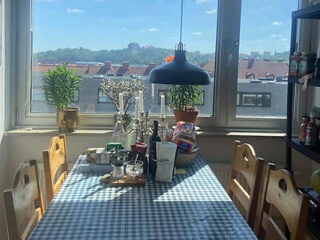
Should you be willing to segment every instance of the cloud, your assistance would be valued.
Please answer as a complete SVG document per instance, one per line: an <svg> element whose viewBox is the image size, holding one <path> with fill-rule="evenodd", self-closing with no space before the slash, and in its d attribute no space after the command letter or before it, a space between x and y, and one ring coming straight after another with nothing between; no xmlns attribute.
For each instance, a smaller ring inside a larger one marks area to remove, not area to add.
<svg viewBox="0 0 320 240"><path fill-rule="evenodd" d="M279 21L273 21L271 25L274 26L279 26L283 25L283 23Z"/></svg>
<svg viewBox="0 0 320 240"><path fill-rule="evenodd" d="M211 9L213 10L208 10L204 13L209 14L214 14L218 11L215 9Z"/></svg>
<svg viewBox="0 0 320 240"><path fill-rule="evenodd" d="M201 32L192 32L193 35L198 35L199 36L204 34Z"/></svg>
<svg viewBox="0 0 320 240"><path fill-rule="evenodd" d="M281 38L281 41L287 41L288 39L284 37L285 38Z"/></svg>
<svg viewBox="0 0 320 240"><path fill-rule="evenodd" d="M284 35L280 34L272 34L268 37L275 38L280 38Z"/></svg>
<svg viewBox="0 0 320 240"><path fill-rule="evenodd" d="M210 1L208 0L196 0L195 2L196 4L200 4Z"/></svg>
<svg viewBox="0 0 320 240"><path fill-rule="evenodd" d="M67 8L66 12L67 11L69 13L84 13L84 11L80 9L74 8Z"/></svg>
<svg viewBox="0 0 320 240"><path fill-rule="evenodd" d="M154 27L147 30L150 32L156 32L158 29Z"/></svg>

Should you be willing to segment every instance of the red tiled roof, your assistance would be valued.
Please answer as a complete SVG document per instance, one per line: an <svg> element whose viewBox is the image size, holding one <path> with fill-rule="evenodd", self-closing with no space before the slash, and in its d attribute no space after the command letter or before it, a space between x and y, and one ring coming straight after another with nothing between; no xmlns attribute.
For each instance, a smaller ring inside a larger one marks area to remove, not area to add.
<svg viewBox="0 0 320 240"><path fill-rule="evenodd" d="M283 75L288 73L288 64L284 62L266 61L254 60L250 59L239 61L238 70L238 78L245 79L248 74L254 75L256 79L265 77L269 74L273 74L274 76ZM83 65L69 64L68 66L73 69L74 69L77 74L89 74L94 75L98 74L129 75L133 75L147 76L150 72L157 65L153 64L149 64L149 66L130 66L127 62L122 65L112 65L108 70L106 66L96 65ZM49 70L53 70L58 64L39 64L33 66L33 72L46 72ZM215 65L215 60L209 60L200 66L209 72L210 76L213 76Z"/></svg>

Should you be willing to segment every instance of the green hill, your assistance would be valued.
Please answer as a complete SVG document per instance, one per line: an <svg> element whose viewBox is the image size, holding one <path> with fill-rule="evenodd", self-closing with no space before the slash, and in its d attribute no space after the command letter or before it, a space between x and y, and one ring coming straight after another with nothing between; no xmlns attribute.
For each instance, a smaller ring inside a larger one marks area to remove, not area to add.
<svg viewBox="0 0 320 240"><path fill-rule="evenodd" d="M69 63L82 62L98 62L111 61L116 64L121 64L124 62L128 62L131 64L147 64L151 63L160 64L164 62L164 58L174 54L174 50L170 49L158 48L147 48L129 49L129 48L118 50L103 50L95 51L88 49L83 48L62 48L55 50L51 50L34 54L34 61L44 63L61 63L65 62ZM187 56L189 61L195 64L201 64L205 62L210 59L214 59L214 54L202 54L197 51L195 52L187 52Z"/></svg>

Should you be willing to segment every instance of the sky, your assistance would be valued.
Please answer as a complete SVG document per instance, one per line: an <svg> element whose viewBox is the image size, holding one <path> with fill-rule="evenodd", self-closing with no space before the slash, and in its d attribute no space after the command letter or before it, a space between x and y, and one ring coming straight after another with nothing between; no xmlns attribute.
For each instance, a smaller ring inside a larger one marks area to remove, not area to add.
<svg viewBox="0 0 320 240"><path fill-rule="evenodd" d="M53 50L60 48L76 48L81 47L95 50L108 49L123 49L131 42L138 42L141 46L150 45L173 49L179 40L180 12L180 0L33 0L33 46L34 52ZM249 53L253 51L280 51L280 52L289 50L291 12L297 8L297 0L242 0L242 9L240 39L240 52ZM183 41L186 45L186 49L190 51L199 51L203 53L210 53L215 52L218 0L184 0L184 12Z"/></svg>

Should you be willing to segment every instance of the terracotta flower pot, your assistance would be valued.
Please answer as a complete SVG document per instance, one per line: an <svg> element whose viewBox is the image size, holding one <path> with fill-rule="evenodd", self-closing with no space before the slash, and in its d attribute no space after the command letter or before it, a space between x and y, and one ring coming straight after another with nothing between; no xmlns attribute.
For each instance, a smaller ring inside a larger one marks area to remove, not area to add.
<svg viewBox="0 0 320 240"><path fill-rule="evenodd" d="M60 132L61 130L61 129L65 128L70 131L73 132L78 126L79 125L80 113L78 108L67 108L65 109L61 109L57 110L57 126L59 129Z"/></svg>
<svg viewBox="0 0 320 240"><path fill-rule="evenodd" d="M195 124L197 117L198 113L199 115L199 110L185 111L178 110L174 109L173 111L175 116L176 122L182 121L191 123Z"/></svg>

